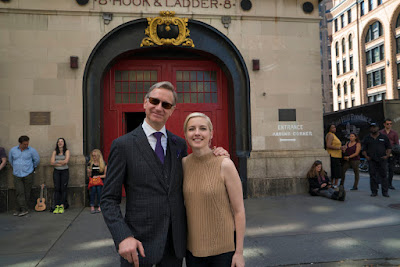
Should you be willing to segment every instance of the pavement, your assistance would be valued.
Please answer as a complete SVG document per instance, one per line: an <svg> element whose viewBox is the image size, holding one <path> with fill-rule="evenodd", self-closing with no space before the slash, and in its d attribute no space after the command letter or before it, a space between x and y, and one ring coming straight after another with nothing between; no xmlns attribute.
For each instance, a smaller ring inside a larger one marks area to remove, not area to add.
<svg viewBox="0 0 400 267"><path fill-rule="evenodd" d="M389 190L390 198L384 198L379 191L378 197L370 197L368 174L362 172L358 191L348 191L345 202L336 201L321 197L313 197L307 194L251 199L245 199L247 225L246 230L244 255L247 267L287 266L400 266L400 176L396 175L393 184L398 190ZM109 232L100 213L90 214L89 208L70 208L63 214L53 214L47 211L41 212L31 211L27 216L21 217L12 216L12 212L0 214L0 266L119 266L119 259ZM346 177L345 189L351 188L354 177L350 170Z"/></svg>

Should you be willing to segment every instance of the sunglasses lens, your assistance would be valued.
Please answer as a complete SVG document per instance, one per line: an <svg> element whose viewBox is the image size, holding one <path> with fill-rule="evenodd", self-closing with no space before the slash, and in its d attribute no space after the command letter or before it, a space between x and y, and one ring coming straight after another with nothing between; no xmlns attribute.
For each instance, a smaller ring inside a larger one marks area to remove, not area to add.
<svg viewBox="0 0 400 267"><path fill-rule="evenodd" d="M161 101L159 99L150 97L148 98L150 103L153 105L158 105ZM173 105L167 102L162 102L162 107L165 109L171 109Z"/></svg>
<svg viewBox="0 0 400 267"><path fill-rule="evenodd" d="M149 102L153 105L158 105L160 102L160 100L155 98L149 97Z"/></svg>
<svg viewBox="0 0 400 267"><path fill-rule="evenodd" d="M162 107L165 109L171 109L172 108L172 104L166 102L162 102Z"/></svg>

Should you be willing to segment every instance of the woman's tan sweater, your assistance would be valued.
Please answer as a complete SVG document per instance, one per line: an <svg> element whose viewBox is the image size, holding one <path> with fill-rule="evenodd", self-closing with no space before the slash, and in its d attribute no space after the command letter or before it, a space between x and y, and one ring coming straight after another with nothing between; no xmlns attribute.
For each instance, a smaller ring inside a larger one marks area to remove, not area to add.
<svg viewBox="0 0 400 267"><path fill-rule="evenodd" d="M204 257L217 255L235 250L234 237L234 219L230 204L229 198L221 172L221 163L225 157L217 157L211 152L200 157L198 157L192 154L187 157L183 167L184 173L183 190L186 209L187 213L188 231L188 249L195 257Z"/></svg>

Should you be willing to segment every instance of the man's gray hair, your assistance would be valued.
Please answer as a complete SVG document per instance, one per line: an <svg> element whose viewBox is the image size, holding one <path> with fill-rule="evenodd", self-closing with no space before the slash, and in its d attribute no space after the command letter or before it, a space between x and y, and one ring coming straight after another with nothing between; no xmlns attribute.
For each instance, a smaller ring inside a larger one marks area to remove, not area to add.
<svg viewBox="0 0 400 267"><path fill-rule="evenodd" d="M172 83L168 81L163 81L155 84L150 87L146 95L145 94L145 98L149 98L150 96L151 91L152 91L157 88L161 88L164 89L169 90L173 93L174 101L173 105L176 105L177 99L177 94L174 87Z"/></svg>

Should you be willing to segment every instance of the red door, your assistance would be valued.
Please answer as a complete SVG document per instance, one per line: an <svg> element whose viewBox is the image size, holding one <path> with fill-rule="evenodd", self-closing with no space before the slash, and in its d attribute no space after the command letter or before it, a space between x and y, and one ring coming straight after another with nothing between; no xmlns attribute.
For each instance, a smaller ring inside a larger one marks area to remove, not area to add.
<svg viewBox="0 0 400 267"><path fill-rule="evenodd" d="M102 150L107 161L112 141L116 138L136 128L144 119L143 99L148 89L154 83L165 80L173 82L178 95L178 102L174 112L167 122L166 128L172 132L184 138L183 129L183 123L187 115L193 112L202 112L209 116L214 126L214 134L212 145L220 146L230 151L229 138L234 135L230 133L228 118L228 102L226 77L219 67L211 61L188 61L166 60L123 60L114 65L105 78L104 95L104 103L102 133Z"/></svg>

